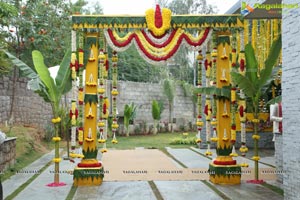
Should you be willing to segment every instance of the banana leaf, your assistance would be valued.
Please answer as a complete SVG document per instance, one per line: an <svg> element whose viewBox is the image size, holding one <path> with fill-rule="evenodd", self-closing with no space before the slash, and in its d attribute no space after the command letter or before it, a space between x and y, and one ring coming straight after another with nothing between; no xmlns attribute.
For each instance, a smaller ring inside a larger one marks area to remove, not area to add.
<svg viewBox="0 0 300 200"><path fill-rule="evenodd" d="M245 46L245 50L246 66L246 76L254 85L257 84L258 77L257 76L258 67L258 63L255 56L255 52L252 46L251 47L251 43L249 43Z"/></svg>
<svg viewBox="0 0 300 200"><path fill-rule="evenodd" d="M70 68L69 66L71 57L71 53L70 49L68 49L60 65L57 75L55 79L55 82L58 88L58 91L62 91L62 94L65 94L70 91L72 87L71 72Z"/></svg>
<svg viewBox="0 0 300 200"><path fill-rule="evenodd" d="M59 92L57 87L53 79L50 75L50 73L44 62L44 60L43 56L40 51L34 50L32 53L33 62L36 70L41 80L47 89L49 98L50 98L50 101L53 102L55 107L58 106L58 105L60 98Z"/></svg>

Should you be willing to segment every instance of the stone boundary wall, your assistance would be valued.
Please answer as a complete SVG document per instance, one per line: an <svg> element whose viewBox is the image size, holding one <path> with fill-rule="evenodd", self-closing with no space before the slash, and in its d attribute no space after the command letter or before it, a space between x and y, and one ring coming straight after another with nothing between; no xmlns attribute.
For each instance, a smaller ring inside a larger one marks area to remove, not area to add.
<svg viewBox="0 0 300 200"><path fill-rule="evenodd" d="M119 114L122 118L125 104L133 103L138 106L137 113L135 121L139 123L144 122L150 123L153 122L151 110L152 104L152 100L163 100L165 109L162 114L162 121L168 122L168 102L162 90L162 86L159 84L142 83L132 82L124 82L120 81L118 87L120 94L117 101L117 106ZM32 91L27 88L28 79L24 78L18 78L16 85L16 91L14 113L14 123L35 126L41 128L45 128L52 118L52 112L50 104L43 101L43 99ZM183 91L181 87L177 86L176 91L176 95L174 103L174 118L176 118L178 127L189 122L193 122L193 105L191 97L186 97L183 95ZM13 81L11 77L0 77L0 123L4 123L9 120L10 108L12 101L12 91ZM71 101L67 96L67 102ZM111 84L108 84L108 88L110 88Z"/></svg>
<svg viewBox="0 0 300 200"><path fill-rule="evenodd" d="M0 173L2 173L11 166L12 166L15 164L16 158L16 137L9 137L11 138L7 138L0 146Z"/></svg>
<svg viewBox="0 0 300 200"><path fill-rule="evenodd" d="M13 109L14 117L14 123L21 124L43 128L50 122L52 116L52 112L50 104L43 101L43 99L32 91L27 88L27 84L28 80L27 78L18 78L16 85L16 94L14 102L14 111ZM9 120L10 113L10 109L12 102L12 98L13 78L9 77L0 77L0 123L4 123Z"/></svg>

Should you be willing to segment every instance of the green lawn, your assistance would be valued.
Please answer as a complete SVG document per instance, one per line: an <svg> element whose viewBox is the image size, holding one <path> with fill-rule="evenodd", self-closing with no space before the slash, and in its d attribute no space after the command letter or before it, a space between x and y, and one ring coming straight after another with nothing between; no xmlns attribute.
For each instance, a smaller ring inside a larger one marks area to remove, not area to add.
<svg viewBox="0 0 300 200"><path fill-rule="evenodd" d="M117 137L118 143L118 144L110 144L111 138L108 139L107 144L107 148L124 149L134 149L135 147L139 147L152 148L161 149L165 147L179 148L183 148L188 147L195 146L197 145L189 144L170 144L175 138L180 139L180 138L184 139L182 133L159 133L156 135L151 135L131 136L127 137L119 136ZM186 138L190 140L188 141L194 140L195 134L196 133L189 133L189 136Z"/></svg>

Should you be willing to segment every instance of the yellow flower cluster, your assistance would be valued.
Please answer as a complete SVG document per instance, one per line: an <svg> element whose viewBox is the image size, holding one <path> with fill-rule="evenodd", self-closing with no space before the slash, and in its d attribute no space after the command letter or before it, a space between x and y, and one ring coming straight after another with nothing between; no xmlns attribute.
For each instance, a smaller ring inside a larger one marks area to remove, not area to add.
<svg viewBox="0 0 300 200"><path fill-rule="evenodd" d="M210 140L213 142L218 142L219 139L216 137L212 137Z"/></svg>
<svg viewBox="0 0 300 200"><path fill-rule="evenodd" d="M54 117L51 121L53 122L51 123L55 123L53 124L61 122L61 118L59 117L55 118Z"/></svg>
<svg viewBox="0 0 300 200"><path fill-rule="evenodd" d="M105 143L107 141L104 139L98 139L98 142L101 143Z"/></svg>
<svg viewBox="0 0 300 200"><path fill-rule="evenodd" d="M239 155L236 153L230 153L230 156L233 157L237 157Z"/></svg>
<svg viewBox="0 0 300 200"><path fill-rule="evenodd" d="M211 121L211 125L214 126L218 125L217 124L217 121L213 120L215 121Z"/></svg>
<svg viewBox="0 0 300 200"><path fill-rule="evenodd" d="M52 161L56 163L57 163L61 162L61 158L53 158Z"/></svg>
<svg viewBox="0 0 300 200"><path fill-rule="evenodd" d="M116 96L120 93L115 89L114 88L111 92L111 94L114 96Z"/></svg>
<svg viewBox="0 0 300 200"><path fill-rule="evenodd" d="M104 127L105 125L105 123L103 122L98 122L98 127Z"/></svg>
<svg viewBox="0 0 300 200"><path fill-rule="evenodd" d="M205 154L207 156L212 156L213 153L210 151L206 151Z"/></svg>
<svg viewBox="0 0 300 200"><path fill-rule="evenodd" d="M171 28L171 15L172 13L170 9L164 8L162 10L162 23L163 23L161 27L157 28L155 25L155 13L154 9L148 9L146 12L146 16L145 16L148 28L148 29L152 31L155 36L162 36L165 32Z"/></svg>
<svg viewBox="0 0 300 200"><path fill-rule="evenodd" d="M254 156L253 155L252 160L257 161L261 160L260 159L260 157L258 156Z"/></svg>
<svg viewBox="0 0 300 200"><path fill-rule="evenodd" d="M111 142L114 144L117 144L119 142L115 139L114 138Z"/></svg>
<svg viewBox="0 0 300 200"><path fill-rule="evenodd" d="M84 155L82 154L70 153L70 157L73 158L84 158Z"/></svg>
<svg viewBox="0 0 300 200"><path fill-rule="evenodd" d="M243 167L249 167L249 164L247 163L240 163L240 166Z"/></svg>
<svg viewBox="0 0 300 200"><path fill-rule="evenodd" d="M61 138L59 137L54 137L53 136L52 141L57 142L61 141Z"/></svg>
<svg viewBox="0 0 300 200"><path fill-rule="evenodd" d="M252 122L255 123L259 123L261 121L258 119L252 119Z"/></svg>
<svg viewBox="0 0 300 200"><path fill-rule="evenodd" d="M112 126L113 129L116 129L120 126L116 123L113 123Z"/></svg>
<svg viewBox="0 0 300 200"><path fill-rule="evenodd" d="M240 147L239 151L242 153L244 153L248 152L248 148L244 146Z"/></svg>
<svg viewBox="0 0 300 200"><path fill-rule="evenodd" d="M186 132L185 133L184 131L183 136L188 136L190 134Z"/></svg>
<svg viewBox="0 0 300 200"><path fill-rule="evenodd" d="M98 88L97 90L99 94L104 94L105 93L105 89L103 88Z"/></svg>
<svg viewBox="0 0 300 200"><path fill-rule="evenodd" d="M199 138L198 138L194 141L197 143L201 143L203 141Z"/></svg>
<svg viewBox="0 0 300 200"><path fill-rule="evenodd" d="M202 127L203 126L203 122L201 121L197 121L196 124L197 126Z"/></svg>
<svg viewBox="0 0 300 200"><path fill-rule="evenodd" d="M252 139L257 140L261 139L260 138L260 136L256 134L254 134L253 136L252 134Z"/></svg>
<svg viewBox="0 0 300 200"><path fill-rule="evenodd" d="M101 153L106 153L108 150L106 148L102 148L104 149L101 149Z"/></svg>

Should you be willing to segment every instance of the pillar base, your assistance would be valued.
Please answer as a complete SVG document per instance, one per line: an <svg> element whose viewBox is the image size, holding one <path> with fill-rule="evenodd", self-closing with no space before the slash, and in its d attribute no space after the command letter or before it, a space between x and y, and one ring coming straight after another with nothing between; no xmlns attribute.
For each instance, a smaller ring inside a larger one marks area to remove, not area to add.
<svg viewBox="0 0 300 200"><path fill-rule="evenodd" d="M102 165L101 167L87 168L80 168L78 167L74 169L73 176L73 185L76 186L94 186L101 185L103 181L104 175L104 171Z"/></svg>
<svg viewBox="0 0 300 200"><path fill-rule="evenodd" d="M237 165L216 165L212 163L210 163L209 166L209 179L212 183L217 184L240 184L241 182L241 167Z"/></svg>

